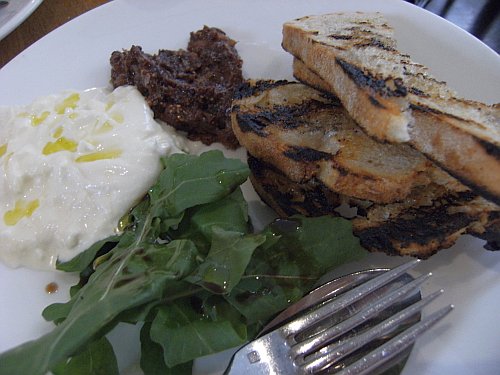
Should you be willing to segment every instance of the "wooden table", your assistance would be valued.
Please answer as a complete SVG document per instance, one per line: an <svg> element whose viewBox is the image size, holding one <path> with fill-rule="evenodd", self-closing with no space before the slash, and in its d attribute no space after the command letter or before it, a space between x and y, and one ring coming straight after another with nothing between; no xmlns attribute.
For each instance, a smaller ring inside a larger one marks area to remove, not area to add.
<svg viewBox="0 0 500 375"><path fill-rule="evenodd" d="M59 26L65 23L83 13L107 2L111 0L45 0L21 25L2 40L0 42L0 68L25 49L42 37Z"/></svg>

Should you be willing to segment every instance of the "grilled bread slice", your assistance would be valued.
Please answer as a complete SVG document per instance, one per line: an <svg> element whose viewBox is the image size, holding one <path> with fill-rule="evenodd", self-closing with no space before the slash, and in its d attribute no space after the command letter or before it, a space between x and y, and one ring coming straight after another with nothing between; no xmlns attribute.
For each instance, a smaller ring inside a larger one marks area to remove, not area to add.
<svg viewBox="0 0 500 375"><path fill-rule="evenodd" d="M293 181L300 183L313 179L318 180L334 192L365 200L381 203L386 203L404 200L416 186L424 186L445 173L435 166L419 152L404 144L383 144L376 141L361 130L339 103L337 98L296 82L276 81L249 81L239 92L233 103L230 116L234 133L241 145L245 147L251 155L273 165Z"/></svg>
<svg viewBox="0 0 500 375"><path fill-rule="evenodd" d="M249 155L248 163L252 172L250 178L255 189L262 199L282 217L286 217L296 214L310 216L346 214L346 210L338 209L343 205L355 207L357 212L351 215L354 235L358 236L363 247L370 251L387 253L391 255L408 255L424 259L443 249L451 247L462 234L468 233L487 241L485 247L491 250L500 250L500 207L474 194L468 189L458 191L448 188L445 180L440 184L434 182L426 186L414 189L404 201L387 204L377 204L352 198L332 191L320 181L314 178L302 183L295 182L288 178L286 174L272 165ZM449 177L452 186L453 178Z"/></svg>
<svg viewBox="0 0 500 375"><path fill-rule="evenodd" d="M446 84L433 78L425 67L412 61L409 56L397 51L392 29L382 15L375 13L339 13L305 17L284 24L282 46L299 60L311 71L325 81L331 92L338 96L350 115L371 135L381 140L393 142L407 142L478 193L496 203L500 203L500 106L480 103L459 98Z"/></svg>

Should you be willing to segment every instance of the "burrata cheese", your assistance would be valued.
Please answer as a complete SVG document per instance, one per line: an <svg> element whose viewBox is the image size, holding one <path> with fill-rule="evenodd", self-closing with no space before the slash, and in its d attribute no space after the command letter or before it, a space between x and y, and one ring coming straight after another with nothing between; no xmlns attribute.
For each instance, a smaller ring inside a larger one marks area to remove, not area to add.
<svg viewBox="0 0 500 375"><path fill-rule="evenodd" d="M160 156L182 151L184 147L182 138L176 136L173 130L156 122L151 111L135 87L118 87L113 91L105 89L92 89L80 92L73 91L41 98L29 105L17 107L0 107L0 260L12 267L25 266L37 269L54 269L57 260L64 261L69 260L96 242L116 233L119 220L145 193L155 181L161 169Z"/></svg>

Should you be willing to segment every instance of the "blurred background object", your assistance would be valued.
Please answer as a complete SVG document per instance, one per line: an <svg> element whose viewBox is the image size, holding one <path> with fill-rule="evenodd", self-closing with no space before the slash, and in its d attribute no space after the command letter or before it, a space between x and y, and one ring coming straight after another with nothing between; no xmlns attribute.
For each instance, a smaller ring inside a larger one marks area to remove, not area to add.
<svg viewBox="0 0 500 375"><path fill-rule="evenodd" d="M409 0L409 2L426 9L446 19L472 34L489 46L498 53L500 53L500 0Z"/></svg>

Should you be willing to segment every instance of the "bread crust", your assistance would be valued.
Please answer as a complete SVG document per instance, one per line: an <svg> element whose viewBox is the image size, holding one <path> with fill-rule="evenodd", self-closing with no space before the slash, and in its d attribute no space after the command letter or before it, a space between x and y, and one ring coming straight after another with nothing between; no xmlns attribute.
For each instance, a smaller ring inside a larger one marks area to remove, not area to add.
<svg viewBox="0 0 500 375"><path fill-rule="evenodd" d="M397 51L391 29L380 14L355 14L336 14L306 17L285 23L283 29L283 48L295 56L294 70L297 77L306 68L326 82L328 90L337 95L352 117L371 135L378 139L393 142L407 142L480 195L496 203L500 204L500 110L498 105L489 106L485 104L459 98L445 84L432 77L424 66L411 61L409 57ZM390 88L399 87L400 95L391 95ZM377 90L378 86L389 87L389 91ZM356 78L357 73L365 77L364 81ZM311 83L318 86L317 80ZM311 79L304 76L304 81Z"/></svg>

